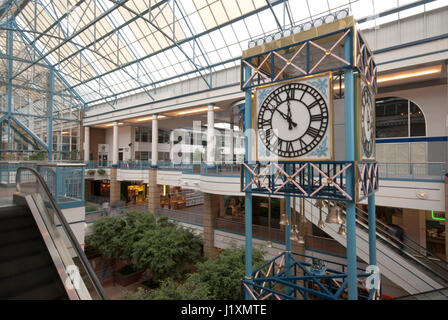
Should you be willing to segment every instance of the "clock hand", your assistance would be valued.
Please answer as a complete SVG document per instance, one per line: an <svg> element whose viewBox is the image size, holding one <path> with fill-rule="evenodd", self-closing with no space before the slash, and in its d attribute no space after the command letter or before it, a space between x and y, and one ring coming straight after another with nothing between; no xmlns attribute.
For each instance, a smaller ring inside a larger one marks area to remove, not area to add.
<svg viewBox="0 0 448 320"><path fill-rule="evenodd" d="M287 115L281 111L277 108L276 110L281 114L284 119L288 121L288 123L292 123L292 124L295 128L297 125L296 123L292 121L291 117L288 115Z"/></svg>
<svg viewBox="0 0 448 320"><path fill-rule="evenodd" d="M293 123L291 116L292 118L292 113L290 107L290 101L287 101L288 111L288 118L289 126L289 130L291 130L296 127L297 127L297 125L294 121Z"/></svg>

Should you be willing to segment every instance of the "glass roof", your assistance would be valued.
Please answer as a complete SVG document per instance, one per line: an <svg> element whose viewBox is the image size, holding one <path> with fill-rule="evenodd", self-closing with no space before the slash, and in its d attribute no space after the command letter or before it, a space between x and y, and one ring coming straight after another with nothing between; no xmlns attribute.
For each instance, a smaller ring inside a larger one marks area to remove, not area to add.
<svg viewBox="0 0 448 320"><path fill-rule="evenodd" d="M369 28L447 5L447 0L426 1L404 0L214 0L125 0L119 1L97 0L42 0L29 2L16 18L17 25L43 55L37 62L47 61L55 66L58 71L87 104L94 105L144 91L153 99L154 89L167 84L199 76L211 87L210 72L238 65L242 51L246 49L250 40L265 36L283 28L288 28L304 22L348 7L355 17L362 21L360 28ZM406 10L395 12L397 7L406 6ZM380 14L389 11L387 15Z"/></svg>

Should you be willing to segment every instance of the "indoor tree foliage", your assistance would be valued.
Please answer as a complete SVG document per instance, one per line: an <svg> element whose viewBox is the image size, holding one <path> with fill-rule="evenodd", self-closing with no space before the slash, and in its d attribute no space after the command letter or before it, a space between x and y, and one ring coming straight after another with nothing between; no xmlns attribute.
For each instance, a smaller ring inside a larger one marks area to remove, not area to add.
<svg viewBox="0 0 448 320"><path fill-rule="evenodd" d="M170 278L163 281L159 289L148 291L141 288L134 294L127 292L123 295L123 299L150 300L236 300L241 299L241 281L244 277L245 273L245 252L244 248L233 248L227 249L215 257L206 261L196 265L198 273L190 274L185 282L180 284ZM263 250L254 248L253 253L253 264L254 268L260 267L264 263Z"/></svg>
<svg viewBox="0 0 448 320"><path fill-rule="evenodd" d="M178 279L189 266L197 262L201 259L201 252L202 240L190 231L177 226L168 221L166 217L158 219L156 227L145 232L140 240L134 244L132 256L138 269L149 269L157 280L163 279L169 276Z"/></svg>
<svg viewBox="0 0 448 320"><path fill-rule="evenodd" d="M89 245L97 249L102 254L109 258L113 259L118 258L127 259L131 258L134 243L141 239L141 238L146 230L154 228L155 224L155 217L147 212L139 211L132 211L123 216L109 216L96 221L93 226L93 231L92 235L88 237L87 241Z"/></svg>
<svg viewBox="0 0 448 320"><path fill-rule="evenodd" d="M208 284L210 291L210 299L217 300L234 300L241 299L241 281L245 275L245 248L233 248L225 250L215 257L204 262L196 265L198 272L200 282ZM255 248L253 250L253 270L259 267L264 263L263 250Z"/></svg>

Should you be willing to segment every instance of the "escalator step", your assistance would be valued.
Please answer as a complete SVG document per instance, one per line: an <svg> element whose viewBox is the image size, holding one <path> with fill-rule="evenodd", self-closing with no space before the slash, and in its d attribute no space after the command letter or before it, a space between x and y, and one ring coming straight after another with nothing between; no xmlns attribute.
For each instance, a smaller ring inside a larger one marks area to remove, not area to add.
<svg viewBox="0 0 448 320"><path fill-rule="evenodd" d="M23 216L29 216L31 215L28 208L19 206L12 206L8 207L0 207L0 220Z"/></svg>
<svg viewBox="0 0 448 320"><path fill-rule="evenodd" d="M35 226L35 222L32 216L28 215L29 216L22 216L12 217L1 219L0 217L0 232L4 232L16 230L18 228L24 228L28 227Z"/></svg>
<svg viewBox="0 0 448 320"><path fill-rule="evenodd" d="M44 251L41 252L14 259L1 263L0 264L0 280L4 278L10 277L33 270L34 269L43 267L49 265L52 261L48 254Z"/></svg>
<svg viewBox="0 0 448 320"><path fill-rule="evenodd" d="M54 281L48 283L27 291L10 297L7 299L14 300L68 300L68 297L61 283Z"/></svg>
<svg viewBox="0 0 448 320"><path fill-rule="evenodd" d="M18 228L14 230L0 232L0 247L16 243L34 239L37 237L40 237L40 233L36 227L34 226L28 226L30 227Z"/></svg>
<svg viewBox="0 0 448 320"><path fill-rule="evenodd" d="M7 299L24 294L28 292L36 290L40 287L48 284L52 282L56 283L61 281L56 271L54 266L52 264L40 268L36 268L30 271L2 279L0 281L0 299Z"/></svg>
<svg viewBox="0 0 448 320"><path fill-rule="evenodd" d="M28 240L3 246L0 247L0 263L6 262L15 259L23 257L43 251L47 251L46 247L41 237L40 236L33 239Z"/></svg>

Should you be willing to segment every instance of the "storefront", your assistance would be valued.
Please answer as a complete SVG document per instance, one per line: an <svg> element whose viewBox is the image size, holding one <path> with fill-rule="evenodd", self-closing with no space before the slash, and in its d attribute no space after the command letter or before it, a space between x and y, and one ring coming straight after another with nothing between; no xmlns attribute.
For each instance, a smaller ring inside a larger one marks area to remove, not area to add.
<svg viewBox="0 0 448 320"><path fill-rule="evenodd" d="M445 242L446 237L445 222L446 216L444 212L426 211L426 223L427 239L426 237L428 251L429 251L435 255L445 259L445 251L446 253Z"/></svg>

